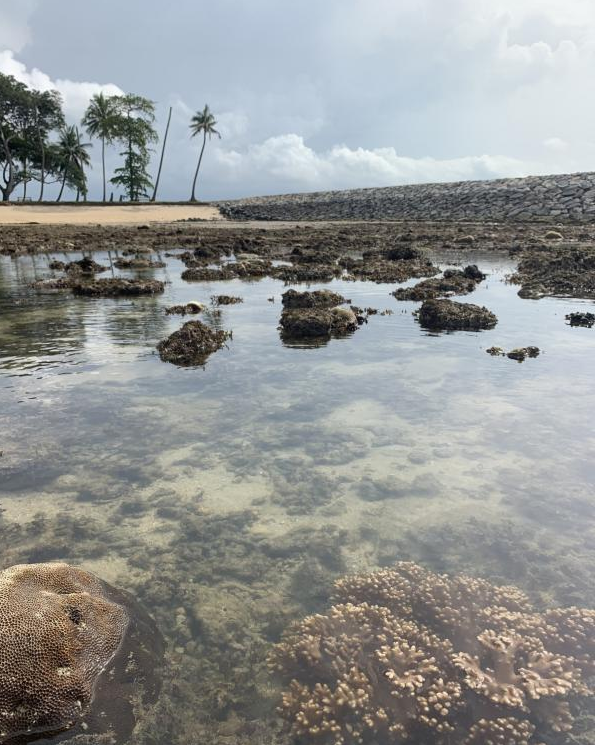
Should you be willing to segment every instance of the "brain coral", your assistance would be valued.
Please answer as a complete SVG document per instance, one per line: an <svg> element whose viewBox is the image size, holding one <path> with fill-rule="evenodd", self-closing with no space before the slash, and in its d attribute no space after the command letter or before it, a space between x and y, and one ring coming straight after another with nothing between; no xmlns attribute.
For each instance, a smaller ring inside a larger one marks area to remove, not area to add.
<svg viewBox="0 0 595 745"><path fill-rule="evenodd" d="M498 587L480 579L435 574L413 563L401 562L394 567L369 574L344 578L335 584L334 604L327 614L310 616L288 630L270 655L270 668L291 681L282 698L280 711L298 740L337 745L360 745L364 743L423 743L427 745L526 745L548 741L572 730L574 707L592 693L595 652L595 611L572 608L537 612L518 588Z"/></svg>
<svg viewBox="0 0 595 745"><path fill-rule="evenodd" d="M53 735L81 724L84 731L90 729L84 720L90 712L98 680L119 652L131 624L130 611L113 597L118 593L91 574L65 564L46 564L18 565L0 572L0 743L25 742L43 736Z"/></svg>

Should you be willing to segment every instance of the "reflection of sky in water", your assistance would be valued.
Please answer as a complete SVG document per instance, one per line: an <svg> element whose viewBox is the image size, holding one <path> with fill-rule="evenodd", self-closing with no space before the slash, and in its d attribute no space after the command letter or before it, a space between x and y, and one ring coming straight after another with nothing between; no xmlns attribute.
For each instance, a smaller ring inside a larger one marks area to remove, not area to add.
<svg viewBox="0 0 595 745"><path fill-rule="evenodd" d="M513 267L508 258L480 256L479 264L490 278L465 300L488 306L500 319L495 329L480 333L427 334L410 316L418 303L399 303L389 294L395 285L335 282L310 288L331 287L359 305L393 309L393 315L372 317L354 336L314 349L290 349L281 343L277 328L284 288L278 281L185 283L179 279L183 264L169 258L167 269L142 272L169 281L164 295L154 298L96 300L75 298L66 293L33 293L26 283L48 276L48 257L0 259L0 502L7 520L26 521L39 511L49 516L61 513L99 523L111 560L98 558L96 545L82 541L76 557L112 580L126 585L133 544L154 547L171 542L171 556L184 550L179 525L168 521L169 511L182 508L214 517L251 509L247 555L256 557L262 541L282 541L304 527L312 533L337 527L347 569L361 569L409 556L449 571L466 570L517 583L553 601L595 604L595 584L591 579L595 517L593 491L595 330L567 327L563 316L583 305L580 301L518 299L517 288L503 282ZM212 356L204 369L181 369L159 362L154 345L188 319L164 315L165 306L225 293L244 297L244 303L222 308L220 327L234 330L229 346ZM543 354L522 364L485 354L489 346L540 346Z"/></svg>

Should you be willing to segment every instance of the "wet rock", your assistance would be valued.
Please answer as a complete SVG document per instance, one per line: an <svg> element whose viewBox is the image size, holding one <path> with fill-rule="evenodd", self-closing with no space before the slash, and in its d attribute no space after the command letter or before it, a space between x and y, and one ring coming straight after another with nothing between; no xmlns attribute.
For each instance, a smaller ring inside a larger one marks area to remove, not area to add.
<svg viewBox="0 0 595 745"><path fill-rule="evenodd" d="M215 295L211 296L211 300L214 305L230 305L234 304L243 303L243 299L241 297L226 295Z"/></svg>
<svg viewBox="0 0 595 745"><path fill-rule="evenodd" d="M473 235L467 234L469 235L464 235L460 237L456 238L455 243L459 244L460 245L473 245L475 241L475 237Z"/></svg>
<svg viewBox="0 0 595 745"><path fill-rule="evenodd" d="M417 319L422 327L433 330L479 330L493 328L497 323L497 317L485 307L472 304L460 303L450 300L425 300L417 314Z"/></svg>
<svg viewBox="0 0 595 745"><path fill-rule="evenodd" d="M511 282L522 285L518 293L520 297L534 299L546 296L553 296L587 298L595 298L595 246L575 246L569 247L556 245L551 247L537 248L523 252L515 274L510 278Z"/></svg>
<svg viewBox="0 0 595 745"><path fill-rule="evenodd" d="M539 348L535 346L530 346L526 347L513 349L505 355L510 359L515 360L519 362L523 362L527 357L532 358L539 356L540 352Z"/></svg>
<svg viewBox="0 0 595 745"><path fill-rule="evenodd" d="M101 279L83 283L81 282L72 284L72 289L75 295L97 297L149 295L163 292L165 286L163 282L156 280L130 279L118 278L111 278L109 279Z"/></svg>
<svg viewBox="0 0 595 745"><path fill-rule="evenodd" d="M486 277L474 266L467 266L464 270L446 270L442 277L424 280L413 287L396 289L392 294L397 300L404 300L417 301L455 295L465 295L474 291L478 283Z"/></svg>
<svg viewBox="0 0 595 745"><path fill-rule="evenodd" d="M231 336L231 332L211 328L199 321L188 321L178 330L173 333L166 339L161 341L157 346L161 360L166 362L170 362L179 366L192 366L203 365L211 354L220 349Z"/></svg>
<svg viewBox="0 0 595 745"><path fill-rule="evenodd" d="M590 328L595 324L595 314L588 312L574 312L565 316L565 318L569 323L570 326L580 326Z"/></svg>
<svg viewBox="0 0 595 745"><path fill-rule="evenodd" d="M279 266L272 268L269 275L287 283L308 282L327 282L331 281L342 274L342 269L337 265L330 265L326 264L316 265L312 265L308 264L304 265L299 264L291 266Z"/></svg>
<svg viewBox="0 0 595 745"><path fill-rule="evenodd" d="M282 294L282 303L284 308L291 309L314 308L326 308L340 305L349 302L342 296L329 290L318 290L311 292L307 291L301 292L291 289Z"/></svg>
<svg viewBox="0 0 595 745"><path fill-rule="evenodd" d="M336 307L330 308L303 308L285 309L282 313L280 321L281 334L284 339L316 338L330 338L334 336L343 336L353 332L358 328L358 321L354 312L349 308Z"/></svg>
<svg viewBox="0 0 595 745"><path fill-rule="evenodd" d="M62 261L58 260L51 260L48 266L51 270L58 271L64 271L66 268L66 263Z"/></svg>
<svg viewBox="0 0 595 745"><path fill-rule="evenodd" d="M544 238L547 240L561 240L563 239L563 235L558 231L554 230L550 230L545 233Z"/></svg>
<svg viewBox="0 0 595 745"><path fill-rule="evenodd" d="M496 346L493 346L487 349L486 348L486 352L492 356L505 356L506 352L500 347Z"/></svg>
<svg viewBox="0 0 595 745"><path fill-rule="evenodd" d="M206 306L202 303L194 301L187 302L189 303L179 305L175 305L168 307L165 311L167 315L175 315L197 314L205 310Z"/></svg>
<svg viewBox="0 0 595 745"><path fill-rule="evenodd" d="M165 263L160 261L153 261L147 258L138 257L128 259L120 258L114 261L114 266L120 269L132 269L161 268L165 267Z"/></svg>
<svg viewBox="0 0 595 745"><path fill-rule="evenodd" d="M103 272L110 268L99 264L89 257L84 257L83 259L76 261L66 263L64 266L65 271L69 274L77 274L94 275L92 274Z"/></svg>
<svg viewBox="0 0 595 745"><path fill-rule="evenodd" d="M403 282L411 278L432 276L438 273L439 269L428 260L419 259L411 260L387 260L383 259L371 260L352 261L349 270L355 279L379 283L398 282Z"/></svg>

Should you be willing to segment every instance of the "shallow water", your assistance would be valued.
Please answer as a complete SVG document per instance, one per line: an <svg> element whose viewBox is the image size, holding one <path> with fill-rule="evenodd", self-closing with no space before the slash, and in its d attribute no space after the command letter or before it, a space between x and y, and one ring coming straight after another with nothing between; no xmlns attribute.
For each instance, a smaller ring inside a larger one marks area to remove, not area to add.
<svg viewBox="0 0 595 745"><path fill-rule="evenodd" d="M375 316L352 336L313 349L283 345L277 327L284 288L279 281L183 283L181 262L169 257L166 269L141 272L169 282L162 297L132 299L91 299L29 290L28 282L52 275L47 266L52 257L73 260L79 255L0 258L0 559L2 564L61 559L82 565L113 584L132 591L153 613L169 641L169 674L160 706L149 724L154 742L280 742L274 711L278 693L265 668L266 652L289 621L326 606L333 579L348 571L370 569L400 559L414 559L441 571L466 572L519 585L541 604L595 606L594 413L595 329L570 328L564 314L585 307L581 300L519 300L516 287L504 281L514 266L505 255L466 256L490 276L466 301L487 305L500 319L495 329L479 333L427 334L410 315L418 303L400 303L389 295L394 285L334 281L309 288L330 287L360 305L394 310L393 315ZM154 345L188 319L164 315L165 306L225 293L243 297L244 303L221 308L221 317L207 320L233 332L233 339L202 368L182 369L160 362ZM536 344L543 354L522 364L485 353L493 344L507 349ZM93 254L98 263L109 263L108 254ZM444 266L457 259L443 255L436 260Z"/></svg>

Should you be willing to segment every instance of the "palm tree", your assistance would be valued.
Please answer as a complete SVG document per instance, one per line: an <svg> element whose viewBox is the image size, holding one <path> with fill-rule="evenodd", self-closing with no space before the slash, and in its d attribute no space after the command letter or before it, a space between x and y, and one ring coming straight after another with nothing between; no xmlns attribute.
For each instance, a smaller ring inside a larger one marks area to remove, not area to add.
<svg viewBox="0 0 595 745"><path fill-rule="evenodd" d="M85 113L82 120L82 124L85 128L88 135L92 137L97 137L101 139L102 146L103 201L106 201L105 145L109 144L113 141L117 124L117 106L115 100L116 97L107 97L101 92L93 96Z"/></svg>
<svg viewBox="0 0 595 745"><path fill-rule="evenodd" d="M86 192L86 178L83 167L90 165L90 157L86 149L91 147L90 143L81 143L78 127L72 125L63 127L60 131L56 149L56 156L59 170L62 176L62 181L60 191L56 201L60 201L67 181L81 191Z"/></svg>
<svg viewBox="0 0 595 745"><path fill-rule="evenodd" d="M202 132L203 134L203 142L193 182L190 201L195 202L196 200L195 193L196 183L206 143L207 135L210 139L213 134L221 138L220 134L215 128L217 122L210 110L207 103L203 110L196 113L192 118L190 126L191 132L191 138Z"/></svg>

